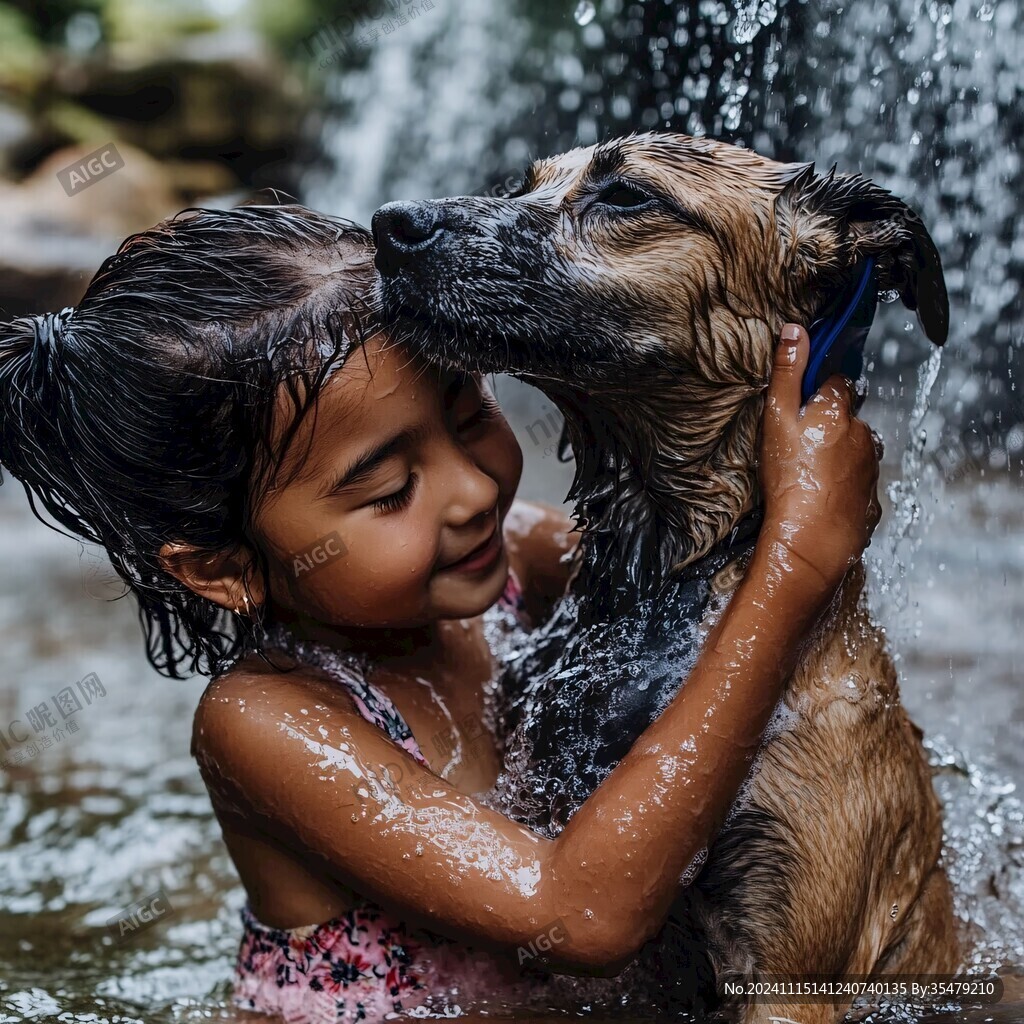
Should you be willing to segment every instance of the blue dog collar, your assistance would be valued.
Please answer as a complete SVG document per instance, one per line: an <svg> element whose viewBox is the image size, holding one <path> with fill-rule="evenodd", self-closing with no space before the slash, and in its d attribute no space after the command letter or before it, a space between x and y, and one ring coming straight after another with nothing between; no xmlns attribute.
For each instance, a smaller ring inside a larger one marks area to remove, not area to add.
<svg viewBox="0 0 1024 1024"><path fill-rule="evenodd" d="M802 383L802 402L806 403L830 375L841 374L854 381L860 378L863 368L863 349L875 315L878 297L878 276L874 257L866 257L862 263L860 272L854 275L852 284L841 292L825 309L809 330L810 342L810 358Z"/></svg>

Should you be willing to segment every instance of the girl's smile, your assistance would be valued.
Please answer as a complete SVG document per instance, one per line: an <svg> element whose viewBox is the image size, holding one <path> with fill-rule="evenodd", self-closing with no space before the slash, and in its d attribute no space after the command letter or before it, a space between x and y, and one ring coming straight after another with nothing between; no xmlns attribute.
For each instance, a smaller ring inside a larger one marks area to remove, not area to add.
<svg viewBox="0 0 1024 1024"><path fill-rule="evenodd" d="M489 536L462 558L442 567L440 571L460 573L466 575L473 575L492 570L503 550L502 536L499 524L495 524Z"/></svg>

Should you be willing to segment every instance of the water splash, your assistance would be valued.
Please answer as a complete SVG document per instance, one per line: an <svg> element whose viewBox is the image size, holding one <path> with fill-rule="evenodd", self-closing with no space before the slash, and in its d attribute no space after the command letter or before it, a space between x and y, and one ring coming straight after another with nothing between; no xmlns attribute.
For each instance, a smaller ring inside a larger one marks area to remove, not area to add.
<svg viewBox="0 0 1024 1024"><path fill-rule="evenodd" d="M942 362L942 348L935 348L931 352L928 359L919 370L916 396L909 420L909 441L901 457L901 476L888 491L894 508L895 518L892 540L894 547L908 537L911 528L918 518L918 509L915 497L920 486L924 452L928 436L922 427L929 410L929 404Z"/></svg>
<svg viewBox="0 0 1024 1024"><path fill-rule="evenodd" d="M706 0L700 5L664 5L663 19L656 19L653 3L637 18L620 4L577 3L566 8L565 21L574 30L538 33L529 18L474 0L437 0L435 10L375 43L365 56L326 81L334 111L325 130L325 147L332 159L331 169L311 172L304 185L312 206L365 221L379 204L392 199L489 192L536 157L595 142L603 137L672 124L696 135L730 133L749 123L750 106L764 107L780 63L788 26L779 19L786 0ZM775 147L772 134L762 132L752 141L769 156ZM636 26L657 21L657 34L638 39ZM430 96L429 105L411 104L410 96ZM650 66L623 73L639 60ZM654 95L643 95L658 82Z"/></svg>
<svg viewBox="0 0 1024 1024"><path fill-rule="evenodd" d="M528 48L528 26L498 6L471 0L436 0L435 8L377 41L364 62L354 62L340 75L327 78L327 91L336 114L330 123L326 146L332 157L332 167L310 172L305 184L311 206L368 223L373 211L385 200L471 193L507 180L507 172L486 177L485 160L474 158L492 146L496 133L509 133L509 124L535 94L516 71L517 56ZM521 138L505 142L503 166L518 170L527 164L528 144Z"/></svg>
<svg viewBox="0 0 1024 1024"><path fill-rule="evenodd" d="M580 27L584 27L593 22L596 16L597 12L595 4L589 0L580 0L575 9L574 14L574 20Z"/></svg>
<svg viewBox="0 0 1024 1024"><path fill-rule="evenodd" d="M883 597L882 603L875 605L880 619L892 628L901 621L907 608L908 596L905 582L908 568L924 539L925 529L913 529L921 524L922 506L919 494L924 474L924 453L928 438L924 425L929 413L931 397L942 363L942 349L934 348L919 369L914 403L909 415L907 431L908 437L901 455L899 476L886 488L891 507L885 536L883 553L867 559L874 580L873 591Z"/></svg>
<svg viewBox="0 0 1024 1024"><path fill-rule="evenodd" d="M967 965L978 973L1024 963L1024 807L1015 784L989 765L972 762L945 737L937 733L925 742L936 777L936 786L945 809L944 856L953 888L955 909L972 945Z"/></svg>
<svg viewBox="0 0 1024 1024"><path fill-rule="evenodd" d="M737 44L744 45L752 42L762 28L772 24L778 13L777 4L763 0L734 0L735 16L729 27L729 38Z"/></svg>

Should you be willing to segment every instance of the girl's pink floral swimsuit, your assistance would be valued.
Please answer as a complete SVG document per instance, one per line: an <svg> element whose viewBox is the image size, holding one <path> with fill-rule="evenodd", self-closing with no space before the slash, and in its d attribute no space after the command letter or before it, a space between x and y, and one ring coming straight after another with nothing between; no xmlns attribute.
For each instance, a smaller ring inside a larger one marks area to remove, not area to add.
<svg viewBox="0 0 1024 1024"><path fill-rule="evenodd" d="M513 966L424 931L413 931L368 901L325 923L287 929L268 927L257 920L248 904L241 910L244 930L235 971L234 1003L244 1009L278 1015L291 1024L334 1024L338 1022L373 1021L410 1010L448 1016L469 1005L523 1005L538 986ZM421 764L427 763L406 722L390 700L365 680L366 663L315 644L297 642L282 630L274 630L268 639L300 661L321 668L349 691L360 714L383 730ZM502 629L521 628L522 594L513 575L495 609Z"/></svg>

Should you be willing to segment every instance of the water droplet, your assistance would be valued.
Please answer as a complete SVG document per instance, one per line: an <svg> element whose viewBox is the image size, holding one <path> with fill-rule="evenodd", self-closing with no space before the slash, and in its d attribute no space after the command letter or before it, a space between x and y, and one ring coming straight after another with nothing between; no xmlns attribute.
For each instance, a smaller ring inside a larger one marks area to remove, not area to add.
<svg viewBox="0 0 1024 1024"><path fill-rule="evenodd" d="M981 21L991 21L994 16L995 10L994 4L986 2L980 6L977 16Z"/></svg>
<svg viewBox="0 0 1024 1024"><path fill-rule="evenodd" d="M743 45L751 43L762 27L766 27L774 22L778 13L778 4L767 0L733 0L735 18L727 29L727 38L736 45ZM817 31L818 36L829 33L829 27L827 21L819 24Z"/></svg>
<svg viewBox="0 0 1024 1024"><path fill-rule="evenodd" d="M583 27L591 23L596 16L596 5L590 0L580 0L575 9L574 16L575 21L579 26Z"/></svg>
<svg viewBox="0 0 1024 1024"><path fill-rule="evenodd" d="M898 917L899 909L898 904L894 903L891 908L890 913L890 918L894 920Z"/></svg>

